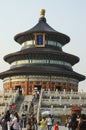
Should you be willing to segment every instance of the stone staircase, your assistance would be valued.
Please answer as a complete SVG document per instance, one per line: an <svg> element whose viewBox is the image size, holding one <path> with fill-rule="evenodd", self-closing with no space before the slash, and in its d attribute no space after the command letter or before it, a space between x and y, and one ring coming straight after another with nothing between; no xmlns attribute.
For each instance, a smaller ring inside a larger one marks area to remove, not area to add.
<svg viewBox="0 0 86 130"><path fill-rule="evenodd" d="M16 106L15 111L19 112L24 101L24 97L25 98L23 95L19 95L19 96L16 101L15 104L16 102Z"/></svg>
<svg viewBox="0 0 86 130"><path fill-rule="evenodd" d="M32 112L33 108L29 108L31 107L31 105L33 97L32 95L24 95L26 96L22 95L19 95L19 96L15 102L16 104L16 108L14 110L18 112L19 115L21 115L21 114L23 110L22 111L22 106L27 104L28 107L27 112L28 113Z"/></svg>

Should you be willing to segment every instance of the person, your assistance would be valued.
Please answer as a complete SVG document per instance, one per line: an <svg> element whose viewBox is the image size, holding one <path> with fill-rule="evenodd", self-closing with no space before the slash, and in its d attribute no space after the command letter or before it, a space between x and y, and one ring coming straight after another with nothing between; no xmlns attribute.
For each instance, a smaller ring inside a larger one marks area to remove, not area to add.
<svg viewBox="0 0 86 130"><path fill-rule="evenodd" d="M26 127L27 125L27 130L33 130L32 127L31 121L29 117L27 123Z"/></svg>
<svg viewBox="0 0 86 130"><path fill-rule="evenodd" d="M36 120L36 115L34 113L33 118L34 126L34 130L38 130L37 119Z"/></svg>
<svg viewBox="0 0 86 130"><path fill-rule="evenodd" d="M35 114L31 114L30 117L32 128L31 129L37 130L38 129L37 124L37 120L35 116Z"/></svg>
<svg viewBox="0 0 86 130"><path fill-rule="evenodd" d="M54 125L54 115L51 116L52 121L52 125Z"/></svg>
<svg viewBox="0 0 86 130"><path fill-rule="evenodd" d="M3 119L5 114L6 113L2 112L1 117Z"/></svg>
<svg viewBox="0 0 86 130"><path fill-rule="evenodd" d="M48 130L51 130L52 128L52 120L51 115L48 115L47 119L46 117L47 122L47 126Z"/></svg>
<svg viewBox="0 0 86 130"><path fill-rule="evenodd" d="M85 114L81 114L80 119L78 121L78 125L76 129L77 130L86 130L86 115Z"/></svg>
<svg viewBox="0 0 86 130"><path fill-rule="evenodd" d="M66 124L67 129L70 130L71 130L71 126L72 128L71 123L71 116L68 116Z"/></svg>
<svg viewBox="0 0 86 130"><path fill-rule="evenodd" d="M15 112L14 115L14 117L11 123L11 130L13 129L14 130L20 130L21 129L22 130L22 127L19 116L17 112Z"/></svg>
<svg viewBox="0 0 86 130"><path fill-rule="evenodd" d="M27 127L26 126L27 117L26 114L27 114L25 110L24 110L21 115L21 119L22 117L21 121L23 125L23 128Z"/></svg>
<svg viewBox="0 0 86 130"><path fill-rule="evenodd" d="M59 130L59 123L58 120L54 126L54 129L52 130Z"/></svg>
<svg viewBox="0 0 86 130"><path fill-rule="evenodd" d="M37 99L39 99L39 91L37 91Z"/></svg>
<svg viewBox="0 0 86 130"><path fill-rule="evenodd" d="M28 109L28 105L26 103L25 105L25 111L29 110Z"/></svg>
<svg viewBox="0 0 86 130"><path fill-rule="evenodd" d="M26 126L27 130L34 130L34 123L32 117L30 117L32 116L28 117L27 121L27 125Z"/></svg>
<svg viewBox="0 0 86 130"><path fill-rule="evenodd" d="M14 117L14 111L11 111L10 114L10 121L12 121Z"/></svg>
<svg viewBox="0 0 86 130"><path fill-rule="evenodd" d="M1 124L2 130L8 130L7 123L7 116L5 115L3 119L2 117Z"/></svg>
<svg viewBox="0 0 86 130"><path fill-rule="evenodd" d="M77 115L76 114L72 114L71 119L71 128L72 130L76 130L78 123L77 119Z"/></svg>
<svg viewBox="0 0 86 130"><path fill-rule="evenodd" d="M5 113L5 120L7 123L7 130L10 130L10 111L8 109ZM4 118L4 117L3 116L3 118Z"/></svg>
<svg viewBox="0 0 86 130"><path fill-rule="evenodd" d="M40 130L46 130L47 126L47 122L45 117L43 115L42 118L40 122L39 121L40 126Z"/></svg>

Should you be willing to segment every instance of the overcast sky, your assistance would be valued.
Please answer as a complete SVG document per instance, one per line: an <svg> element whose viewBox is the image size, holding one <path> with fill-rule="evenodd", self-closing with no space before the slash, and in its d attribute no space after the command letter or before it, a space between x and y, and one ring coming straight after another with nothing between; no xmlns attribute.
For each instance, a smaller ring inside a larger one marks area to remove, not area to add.
<svg viewBox="0 0 86 130"><path fill-rule="evenodd" d="M21 48L21 47L18 43L14 41L14 36L19 33L27 30L31 28L37 23L40 16L39 17L39 12L41 8L44 8L46 11L45 18L46 16L47 22L50 26L51 26L56 30L67 35L71 38L71 40L68 44L63 47L63 50L68 53L78 56L80 59L80 60L77 64L73 66L73 70L81 74L86 75L86 30L86 0L0 0L0 46L0 72L4 71L10 68L10 65L3 60L3 57L8 54L19 51ZM79 90L86 90L86 80L79 83ZM2 80L0 80L0 85L2 88Z"/></svg>

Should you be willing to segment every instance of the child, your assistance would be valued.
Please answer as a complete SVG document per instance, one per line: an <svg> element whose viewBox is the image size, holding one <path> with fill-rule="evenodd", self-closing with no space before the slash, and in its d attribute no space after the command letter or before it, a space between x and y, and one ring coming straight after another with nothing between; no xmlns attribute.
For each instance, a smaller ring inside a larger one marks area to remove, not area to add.
<svg viewBox="0 0 86 130"><path fill-rule="evenodd" d="M57 124L59 124L58 120L57 122L54 126L54 129L52 130L59 130L59 125Z"/></svg>

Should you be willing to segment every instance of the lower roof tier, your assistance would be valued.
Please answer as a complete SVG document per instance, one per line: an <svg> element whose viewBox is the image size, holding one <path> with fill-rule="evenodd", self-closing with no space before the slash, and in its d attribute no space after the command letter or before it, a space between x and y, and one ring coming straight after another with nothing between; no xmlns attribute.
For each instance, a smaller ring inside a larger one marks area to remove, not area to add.
<svg viewBox="0 0 86 130"><path fill-rule="evenodd" d="M0 74L0 79L3 79L9 77L14 76L18 75L16 76L21 75L29 75L27 76L32 75L38 75L49 76L47 75L52 76L62 76L60 77L64 76L63 77L73 78L79 81L81 81L85 80L85 76L82 75L73 71L64 70L58 69L54 68L56 69L52 69L52 67L42 66L38 67L40 66L32 66L34 67L31 66L29 67L20 67L8 70L1 73Z"/></svg>
<svg viewBox="0 0 86 130"><path fill-rule="evenodd" d="M31 59L41 59L39 60L44 59L59 60L67 62L71 64L72 65L73 65L79 62L79 58L77 56L63 52L64 51L60 52L62 51L53 50L48 48L45 49L43 48L38 48L32 49L34 48L30 48L28 49L27 49L23 51L24 50L21 51L12 53L5 56L4 59L5 61L11 64L12 62L20 60Z"/></svg>

